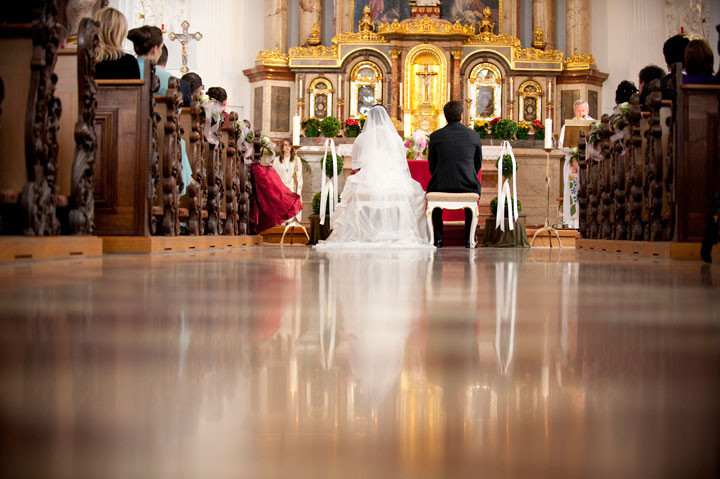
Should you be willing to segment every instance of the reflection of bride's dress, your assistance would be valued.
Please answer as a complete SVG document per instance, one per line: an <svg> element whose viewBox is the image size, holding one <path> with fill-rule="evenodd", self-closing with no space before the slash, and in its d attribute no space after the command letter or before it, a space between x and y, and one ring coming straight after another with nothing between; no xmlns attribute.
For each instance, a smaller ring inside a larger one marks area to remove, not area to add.
<svg viewBox="0 0 720 479"><path fill-rule="evenodd" d="M328 239L318 244L319 249L337 248L396 247L405 248L410 247L433 248L429 244L425 216L425 198L421 185L411 178L405 155L404 145L384 108L376 106L370 109L363 132L358 136L353 147L353 169L361 168L358 173L347 178L335 216L333 231Z"/></svg>

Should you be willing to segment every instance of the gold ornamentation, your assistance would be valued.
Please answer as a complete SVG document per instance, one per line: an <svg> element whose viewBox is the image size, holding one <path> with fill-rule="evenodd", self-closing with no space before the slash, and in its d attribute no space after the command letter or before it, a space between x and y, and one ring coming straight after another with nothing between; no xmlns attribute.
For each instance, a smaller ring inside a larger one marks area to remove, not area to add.
<svg viewBox="0 0 720 479"><path fill-rule="evenodd" d="M392 49L388 51L390 52L389 53L391 57L391 58L395 59L400 58L400 57L402 54L402 50L398 50Z"/></svg>
<svg viewBox="0 0 720 479"><path fill-rule="evenodd" d="M487 45L510 46L519 49L522 47L521 42L519 39L511 35L505 34L496 35L492 33L486 32L468 38L465 42L466 44L479 45Z"/></svg>
<svg viewBox="0 0 720 479"><path fill-rule="evenodd" d="M492 12L489 6L486 6L483 10L483 19L480 23L480 33L494 33L494 28L495 22L491 20L492 16Z"/></svg>
<svg viewBox="0 0 720 479"><path fill-rule="evenodd" d="M408 19L400 22L396 19L391 23L380 23L378 26L378 33L382 35L392 34L411 35L456 35L471 36L475 35L475 28L474 24L461 24L458 20L453 24L448 21L439 19L425 17L425 18Z"/></svg>
<svg viewBox="0 0 720 479"><path fill-rule="evenodd" d="M451 54L454 59L459 60L463 57L463 51L461 50L453 50L455 51L451 51Z"/></svg>
<svg viewBox="0 0 720 479"><path fill-rule="evenodd" d="M564 62L564 69L569 70L584 70L592 68L592 66L596 64L594 57L590 54L578 54L576 50L572 56L567 58Z"/></svg>
<svg viewBox="0 0 720 479"><path fill-rule="evenodd" d="M544 34L542 29L540 25L538 25L535 31L534 35L535 39L532 43L532 47L540 50L544 50L547 44L544 40Z"/></svg>
<svg viewBox="0 0 720 479"><path fill-rule="evenodd" d="M370 15L371 10L368 5L364 7L363 13L364 13L363 17L359 23L359 32L374 32L375 28L372 17Z"/></svg>
<svg viewBox="0 0 720 479"><path fill-rule="evenodd" d="M288 56L282 53L277 49L271 50L261 50L256 57L256 61L266 65L288 65L289 60Z"/></svg>
<svg viewBox="0 0 720 479"><path fill-rule="evenodd" d="M541 50L534 48L529 48L525 49L514 49L513 56L514 60L537 61L542 61L559 62L563 60L564 53L559 50Z"/></svg>
<svg viewBox="0 0 720 479"><path fill-rule="evenodd" d="M383 36L370 31L357 32L359 33L346 32L340 33L332 39L333 44L346 43L389 43Z"/></svg>
<svg viewBox="0 0 720 479"><path fill-rule="evenodd" d="M322 45L316 45L318 46L304 47L292 47L289 52L289 57L318 58L338 58L338 46L336 45L329 47Z"/></svg>
<svg viewBox="0 0 720 479"><path fill-rule="evenodd" d="M307 40L307 44L311 46L316 46L320 44L321 42L319 25L316 23L314 23L311 28L311 34L309 38Z"/></svg>

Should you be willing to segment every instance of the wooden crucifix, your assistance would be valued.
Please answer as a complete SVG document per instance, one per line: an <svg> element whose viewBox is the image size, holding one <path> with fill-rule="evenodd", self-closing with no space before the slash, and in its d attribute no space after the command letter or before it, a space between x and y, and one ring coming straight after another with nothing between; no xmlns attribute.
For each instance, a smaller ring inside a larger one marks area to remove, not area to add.
<svg viewBox="0 0 720 479"><path fill-rule="evenodd" d="M203 38L202 34L198 32L189 35L189 23L186 19L181 25L183 29L182 33L171 32L168 38L172 41L176 40L180 41L182 48L182 61L183 65L180 71L184 74L188 72L189 70L187 66L188 60L188 51L187 47L190 41L193 40L199 41Z"/></svg>
<svg viewBox="0 0 720 479"><path fill-rule="evenodd" d="M421 103L430 103L430 91L431 77L437 75L437 72L433 72L429 70L429 64L424 64L425 70L415 74L421 78L424 84L423 97Z"/></svg>

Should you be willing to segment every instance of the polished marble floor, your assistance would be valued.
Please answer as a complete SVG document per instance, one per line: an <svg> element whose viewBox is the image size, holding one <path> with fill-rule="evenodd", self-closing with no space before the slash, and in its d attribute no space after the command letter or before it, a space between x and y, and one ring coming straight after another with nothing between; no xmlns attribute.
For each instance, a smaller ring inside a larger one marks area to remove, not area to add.
<svg viewBox="0 0 720 479"><path fill-rule="evenodd" d="M318 253L305 247L268 246L207 253L134 256L0 265L0 477L244 478L515 477L599 478L716 477L720 472L720 265L641 259L563 249L507 250L447 248L434 253L415 251Z"/></svg>

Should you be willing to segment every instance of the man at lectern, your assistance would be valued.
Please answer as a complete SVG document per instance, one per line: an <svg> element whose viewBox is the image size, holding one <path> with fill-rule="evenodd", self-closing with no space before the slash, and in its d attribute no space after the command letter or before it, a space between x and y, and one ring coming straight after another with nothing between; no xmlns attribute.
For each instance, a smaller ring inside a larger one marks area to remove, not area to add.
<svg viewBox="0 0 720 479"><path fill-rule="evenodd" d="M588 101L581 99L575 101L574 106L574 118L571 120L590 120L594 121L595 119L589 116L589 106ZM564 145L565 125L563 125L561 129L558 145L561 147Z"/></svg>

